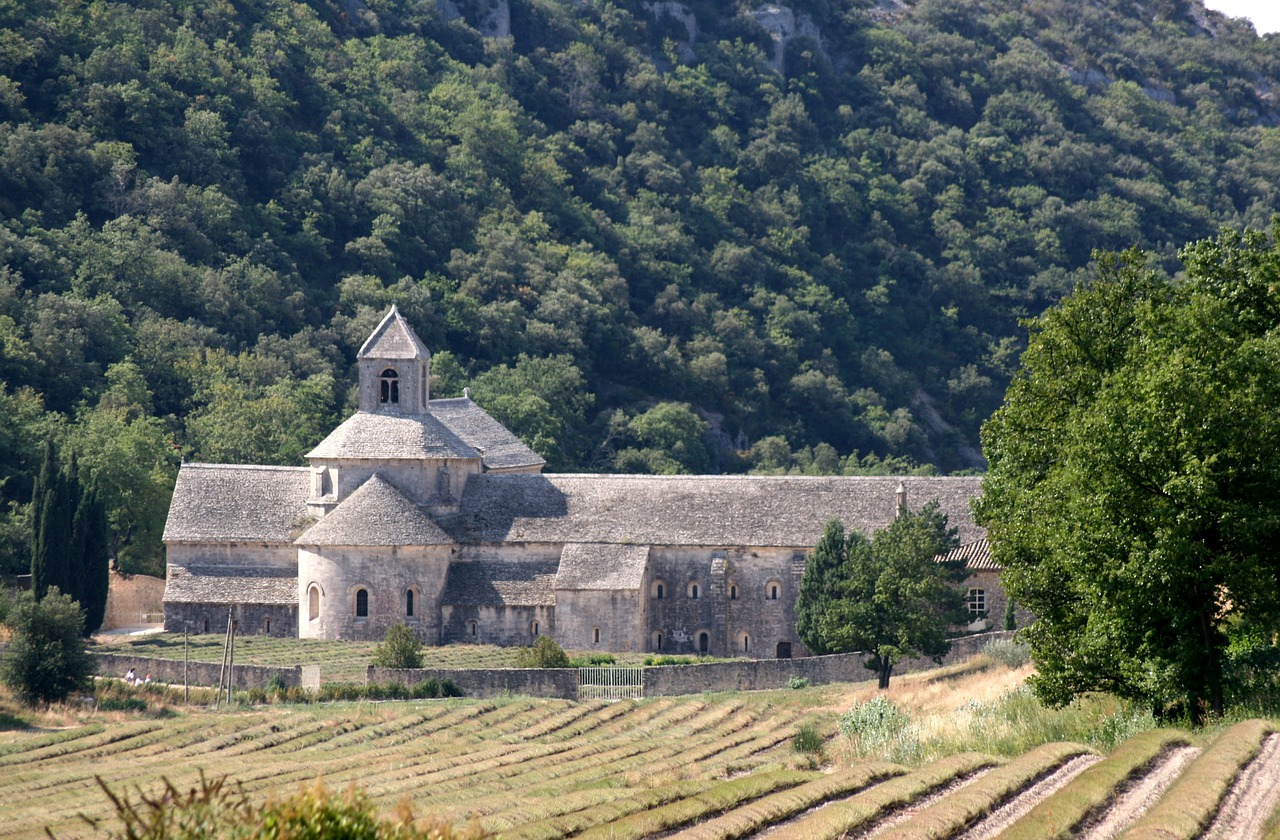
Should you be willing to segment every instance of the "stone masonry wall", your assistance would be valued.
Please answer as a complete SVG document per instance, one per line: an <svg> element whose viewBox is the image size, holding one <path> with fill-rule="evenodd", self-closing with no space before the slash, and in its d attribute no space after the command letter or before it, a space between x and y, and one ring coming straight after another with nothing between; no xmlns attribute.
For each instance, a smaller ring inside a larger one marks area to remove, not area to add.
<svg viewBox="0 0 1280 840"><path fill-rule="evenodd" d="M565 699L577 699L578 670L574 668L558 669L385 669L369 667L367 673L367 681L381 683L396 682L409 686L431 679L450 680L468 697L485 698L506 694Z"/></svg>
<svg viewBox="0 0 1280 840"><path fill-rule="evenodd" d="M150 676L154 682L183 685L183 661L135 656L125 654L93 653L96 663L95 673L100 676L122 678L132 668L138 677ZM273 677L279 676L286 686L296 686L301 684L301 667L284 668L237 664L234 668L233 686L237 689L266 688ZM187 681L189 685L216 686L222 669L221 662L192 662L187 663Z"/></svg>

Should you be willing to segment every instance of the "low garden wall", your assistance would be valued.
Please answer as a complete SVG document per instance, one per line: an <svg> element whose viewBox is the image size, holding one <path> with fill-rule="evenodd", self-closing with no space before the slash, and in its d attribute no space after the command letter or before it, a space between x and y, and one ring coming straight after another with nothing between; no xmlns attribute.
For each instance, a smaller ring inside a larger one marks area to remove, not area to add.
<svg viewBox="0 0 1280 840"><path fill-rule="evenodd" d="M391 669L368 667L367 681L379 683L395 682L409 686L431 679L450 680L465 696L484 698L507 694L549 698L576 699L578 684L578 668L538 669Z"/></svg>
<svg viewBox="0 0 1280 840"><path fill-rule="evenodd" d="M144 678L149 675L153 681L177 685L184 685L184 661L107 653L91 653L96 662L96 675L123 678L131 668L136 676ZM273 677L279 677L286 687L300 685L302 668L296 666L288 668L235 664L233 684L235 689L266 688ZM217 686L222 669L221 661L212 663L192 661L186 664L186 683L190 685Z"/></svg>

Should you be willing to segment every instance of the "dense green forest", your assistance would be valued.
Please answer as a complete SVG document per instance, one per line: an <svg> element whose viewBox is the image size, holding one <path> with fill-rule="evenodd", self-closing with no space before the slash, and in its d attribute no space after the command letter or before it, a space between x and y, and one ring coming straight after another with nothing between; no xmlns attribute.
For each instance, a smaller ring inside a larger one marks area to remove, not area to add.
<svg viewBox="0 0 1280 840"><path fill-rule="evenodd" d="M1023 344L1019 318L1040 313L1087 273L1092 250L1142 246L1175 271L1177 247L1228 226L1265 225L1280 206L1280 42L1186 0L884 0L798 0L791 6L625 0L134 0L0 0L0 570L26 566L32 485L44 439L53 438L110 508L113 556L123 569L161 568L160 532L179 459L294 464L353 407L354 351L391 302L399 304L433 352L433 396L457 395L463 387L546 456L552 470L841 472L981 469L977 428L998 404Z"/></svg>

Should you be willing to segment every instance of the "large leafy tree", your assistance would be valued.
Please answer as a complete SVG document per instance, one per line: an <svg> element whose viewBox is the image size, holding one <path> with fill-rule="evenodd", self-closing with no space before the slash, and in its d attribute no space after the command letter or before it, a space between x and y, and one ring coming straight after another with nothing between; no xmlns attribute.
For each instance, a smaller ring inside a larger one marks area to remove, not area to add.
<svg viewBox="0 0 1280 840"><path fill-rule="evenodd" d="M0 677L22 701L31 705L64 700L74 691L88 684L93 673L93 663L86 651L83 639L84 615L78 604L54 587L39 601L28 591L19 595L6 616L6 623L12 634L8 652L0 662Z"/></svg>
<svg viewBox="0 0 1280 840"><path fill-rule="evenodd" d="M877 673L880 688L888 688L894 665L910 656L942 657L950 648L948 633L968 617L957 585L965 573L959 565L939 559L958 543L955 534L935 501L918 512L903 511L893 523L869 540L856 532L844 536L839 522L829 523L805 570L797 613L802 640L815 652L833 653L863 651L870 655L866 666ZM842 550L844 559L836 567L831 562Z"/></svg>
<svg viewBox="0 0 1280 840"><path fill-rule="evenodd" d="M1280 522L1274 500L1280 488L1280 282L1280 248L1257 231L1226 234L1185 248L1186 279L1174 284L1151 270L1139 252L1101 258L1095 278L1030 325L1030 340L1004 405L985 426L983 436L990 467L976 514L988 528L1010 594L1038 616L1025 633L1039 670L1032 683L1042 699L1061 704L1086 691L1103 690L1149 702L1158 713L1185 712L1195 720L1222 711L1232 677L1225 663L1233 628L1242 624L1274 626L1280 615L1280 569L1274 561Z"/></svg>

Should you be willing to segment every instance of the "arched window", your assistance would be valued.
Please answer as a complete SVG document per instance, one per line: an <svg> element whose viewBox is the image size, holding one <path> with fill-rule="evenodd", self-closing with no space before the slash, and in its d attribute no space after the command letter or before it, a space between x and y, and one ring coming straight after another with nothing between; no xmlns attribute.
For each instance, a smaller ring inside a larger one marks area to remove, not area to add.
<svg viewBox="0 0 1280 840"><path fill-rule="evenodd" d="M779 582L775 580L771 580L766 583L765 591L766 599L769 600L778 600L780 596L781 586Z"/></svg>
<svg viewBox="0 0 1280 840"><path fill-rule="evenodd" d="M414 617L414 591L411 589L406 592L406 617Z"/></svg>
<svg viewBox="0 0 1280 840"><path fill-rule="evenodd" d="M596 627L593 631L593 643L599 644L600 640L600 628Z"/></svg>
<svg viewBox="0 0 1280 840"><path fill-rule="evenodd" d="M309 590L308 597L308 617L310 621L316 621L320 616L320 590L318 586L312 585Z"/></svg>
<svg viewBox="0 0 1280 840"><path fill-rule="evenodd" d="M730 585L730 599L735 601L738 597L738 590L736 585Z"/></svg>
<svg viewBox="0 0 1280 840"><path fill-rule="evenodd" d="M265 636L270 634L270 617L263 618L262 632Z"/></svg>
<svg viewBox="0 0 1280 840"><path fill-rule="evenodd" d="M653 634L652 649L656 652L660 652L663 648L663 636L661 632L656 632Z"/></svg>
<svg viewBox="0 0 1280 840"><path fill-rule="evenodd" d="M472 638L476 638L478 634L478 622L474 620L467 621L468 633Z"/></svg>
<svg viewBox="0 0 1280 840"><path fill-rule="evenodd" d="M709 653L709 634L706 632L700 632L698 636L698 650L700 654L705 654Z"/></svg>
<svg viewBox="0 0 1280 840"><path fill-rule="evenodd" d="M379 378L380 402L386 404L398 404L400 399L400 390L397 371L392 368L387 368L382 371Z"/></svg>
<svg viewBox="0 0 1280 840"><path fill-rule="evenodd" d="M651 589L652 597L657 600L663 600L665 597L665 582L659 579L653 582Z"/></svg>
<svg viewBox="0 0 1280 840"><path fill-rule="evenodd" d="M986 613L985 594L985 590L978 588L969 588L966 600L970 618L974 620L981 618Z"/></svg>
<svg viewBox="0 0 1280 840"><path fill-rule="evenodd" d="M537 637L540 631L540 626L538 621L532 621L530 629L532 636Z"/></svg>
<svg viewBox="0 0 1280 840"><path fill-rule="evenodd" d="M369 610L368 597L368 593L366 589L361 588L356 591L355 596L355 614L357 618L367 618Z"/></svg>
<svg viewBox="0 0 1280 840"><path fill-rule="evenodd" d="M202 632L207 633L209 632L209 621L208 617L202 617Z"/></svg>
<svg viewBox="0 0 1280 840"><path fill-rule="evenodd" d="M748 653L750 650L750 640L749 635L744 633L741 637L741 648L743 653Z"/></svg>
<svg viewBox="0 0 1280 840"><path fill-rule="evenodd" d="M690 582L688 589L688 598L695 600L699 599L700 593L699 584L696 582Z"/></svg>

